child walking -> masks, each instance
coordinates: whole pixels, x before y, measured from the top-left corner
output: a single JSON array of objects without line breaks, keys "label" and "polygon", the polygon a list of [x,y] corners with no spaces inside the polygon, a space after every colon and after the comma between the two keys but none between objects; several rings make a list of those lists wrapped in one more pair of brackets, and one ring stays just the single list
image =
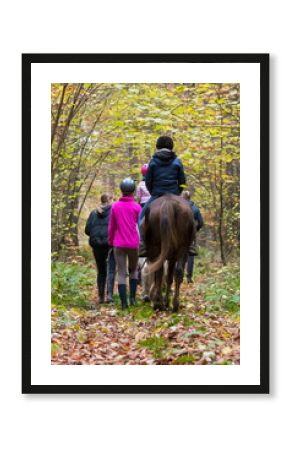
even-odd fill
[{"label": "child walking", "polygon": [[137,269],[138,259],[139,235],[137,226],[138,224],[138,217],[142,209],[135,201],[133,196],[135,191],[135,182],[130,178],[125,178],[120,185],[122,195],[118,201],[112,205],[108,231],[108,237],[109,245],[114,246],[114,252],[118,270],[118,290],[121,301],[122,309],[128,308],[127,296],[126,279],[127,258],[128,259],[129,275],[129,300],[131,305],[136,304],[136,292],[138,281],[138,273]]}]

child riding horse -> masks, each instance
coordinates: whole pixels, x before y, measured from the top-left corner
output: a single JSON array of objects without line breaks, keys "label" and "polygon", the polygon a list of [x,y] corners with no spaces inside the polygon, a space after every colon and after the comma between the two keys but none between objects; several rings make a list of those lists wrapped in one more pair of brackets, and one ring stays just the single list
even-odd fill
[{"label": "child riding horse", "polygon": [[[141,234],[141,240],[139,250],[139,256],[147,256],[147,251],[142,234],[141,224],[147,209],[156,199],[166,194],[180,195],[186,182],[186,179],[182,163],[173,151],[174,144],[172,139],[167,136],[160,136],[156,143],[156,151],[149,164],[145,180],[146,186],[152,197],[145,203],[139,218],[139,223]],[[191,246],[189,248],[189,253],[193,252]]]}]

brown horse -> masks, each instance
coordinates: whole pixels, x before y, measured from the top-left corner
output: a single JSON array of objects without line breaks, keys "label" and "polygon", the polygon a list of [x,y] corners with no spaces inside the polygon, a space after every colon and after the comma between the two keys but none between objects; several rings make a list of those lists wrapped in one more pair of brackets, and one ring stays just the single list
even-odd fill
[{"label": "brown horse", "polygon": [[[175,279],[175,290],[173,304],[173,312],[177,312],[179,307],[179,290],[183,279],[184,269],[188,254],[188,249],[190,244],[195,237],[196,229],[192,211],[188,203],[180,197],[172,194],[167,194],[154,201],[146,211],[143,226],[143,234],[147,249],[149,262],[149,271],[155,274],[153,286],[150,293],[150,298],[153,302],[154,309],[165,310],[169,305],[169,298],[173,279]],[[167,259],[168,265],[166,277],[166,292],[164,302],[162,295],[162,283],[164,268],[164,263]]]}]

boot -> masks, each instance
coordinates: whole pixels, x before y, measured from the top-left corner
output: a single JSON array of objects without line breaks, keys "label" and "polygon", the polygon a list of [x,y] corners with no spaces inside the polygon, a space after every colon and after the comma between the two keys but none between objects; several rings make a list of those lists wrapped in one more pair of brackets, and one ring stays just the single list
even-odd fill
[{"label": "boot", "polygon": [[130,290],[130,304],[131,306],[136,305],[136,292],[138,281],[137,279],[131,279],[129,280]]},{"label": "boot", "polygon": [[114,303],[113,293],[114,285],[114,273],[113,276],[109,273],[108,277],[107,290],[107,303]]},{"label": "boot", "polygon": [[198,256],[198,251],[195,239],[194,241],[192,241],[189,247],[188,255],[191,256]]},{"label": "boot", "polygon": [[122,309],[128,308],[127,298],[126,285],[124,284],[119,284],[118,286],[118,290],[121,302]]},{"label": "boot", "polygon": [[140,241],[138,254],[140,258],[141,257],[147,257],[147,249],[144,241],[143,240],[142,238]]},{"label": "boot", "polygon": [[99,300],[99,304],[103,304],[104,302],[105,287],[106,281],[106,275],[105,277],[102,273],[101,275],[98,275],[97,286],[98,286]]},{"label": "boot", "polygon": [[109,303],[113,304],[114,302],[113,293],[112,291],[108,291],[107,294],[107,303]]}]

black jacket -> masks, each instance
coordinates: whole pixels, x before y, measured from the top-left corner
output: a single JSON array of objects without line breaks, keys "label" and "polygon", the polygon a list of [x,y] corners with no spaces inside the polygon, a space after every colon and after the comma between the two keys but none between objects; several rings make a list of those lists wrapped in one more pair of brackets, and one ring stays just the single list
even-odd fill
[{"label": "black jacket", "polygon": [[169,151],[166,149],[162,149],[154,154],[149,164],[146,176],[146,186],[152,197],[153,196],[160,196],[166,193],[171,193],[179,196],[183,189],[182,185],[185,185],[186,181],[183,166],[180,160],[173,151]]},{"label": "black jacket", "polygon": [[92,247],[100,246],[104,246],[108,245],[108,227],[110,215],[111,205],[105,205],[107,206],[102,206],[91,212],[86,224],[85,232],[89,237],[89,242]]}]

